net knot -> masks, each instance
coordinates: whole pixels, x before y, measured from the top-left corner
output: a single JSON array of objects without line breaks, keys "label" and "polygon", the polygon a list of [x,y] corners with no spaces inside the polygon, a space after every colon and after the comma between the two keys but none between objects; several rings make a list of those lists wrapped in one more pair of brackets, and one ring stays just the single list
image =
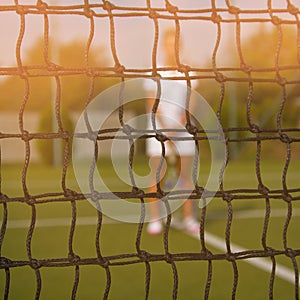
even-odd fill
[{"label": "net knot", "polygon": [[202,248],[201,254],[205,256],[204,257],[208,259],[208,260],[213,258],[213,256],[212,252],[205,248],[203,250]]},{"label": "net knot", "polygon": [[38,0],[37,3],[37,7],[39,11],[44,12],[48,9],[48,4],[40,0]]},{"label": "net knot", "polygon": [[168,253],[166,253],[165,256],[165,261],[170,264],[174,263],[173,262],[172,254]]},{"label": "net knot", "polygon": [[195,191],[197,198],[199,198],[200,199],[201,197],[204,202],[206,199],[205,195],[205,191],[203,187],[200,187],[197,183],[195,186]]},{"label": "net knot", "polygon": [[27,14],[28,12],[28,8],[22,5],[17,5],[16,9],[16,13],[21,15],[23,14]]},{"label": "net knot", "polygon": [[1,268],[8,267],[8,265],[12,263],[13,262],[9,259],[5,257],[0,257],[0,266]]},{"label": "net knot", "polygon": [[264,195],[268,195],[269,191],[269,189],[265,186],[263,184],[259,184],[258,186],[258,190],[260,194]]},{"label": "net knot", "polygon": [[286,79],[278,74],[276,76],[276,80],[279,85],[284,86],[286,83],[287,82]]},{"label": "net knot", "polygon": [[252,66],[245,64],[241,64],[241,67],[244,72],[248,74],[251,73],[252,69]]},{"label": "net knot", "polygon": [[189,133],[192,135],[196,135],[198,131],[197,127],[189,123],[187,124],[186,125],[186,129],[188,132]]},{"label": "net knot", "polygon": [[177,69],[178,71],[178,72],[186,74],[186,72],[187,74],[189,70],[189,66],[182,64],[180,64]]},{"label": "net knot", "polygon": [[141,261],[146,262],[148,262],[149,261],[151,256],[150,253],[146,252],[148,251],[140,250],[138,254],[138,258],[139,257]]},{"label": "net knot", "polygon": [[21,70],[20,75],[21,79],[26,79],[28,76],[28,72],[26,70],[22,69]]},{"label": "net knot", "polygon": [[280,136],[280,141],[284,143],[289,144],[293,142],[292,138],[290,138],[287,134],[283,133],[281,133]]},{"label": "net knot", "polygon": [[52,62],[50,62],[47,66],[48,71],[51,71],[49,72],[54,71],[58,71],[59,70],[59,66],[56,64]]},{"label": "net knot", "polygon": [[178,11],[178,7],[174,5],[170,4],[167,0],[166,5],[166,9],[167,9],[169,13],[174,14],[176,14]]},{"label": "net knot", "polygon": [[252,123],[250,127],[250,131],[255,134],[257,134],[261,132],[261,131],[260,127],[256,124],[254,124]]},{"label": "net knot", "polygon": [[114,8],[115,10],[115,5],[108,1],[104,1],[103,5],[103,9],[109,11],[113,10]]},{"label": "net knot", "polygon": [[133,186],[132,189],[132,193],[136,196],[140,198],[144,197],[145,194],[144,191],[135,186]]},{"label": "net knot", "polygon": [[157,198],[159,199],[164,203],[168,202],[168,197],[166,197],[167,193],[162,190],[160,189],[162,188],[158,188],[157,191]]},{"label": "net knot", "polygon": [[77,255],[73,253],[69,253],[68,258],[68,259],[71,264],[76,265],[80,262],[80,257]]},{"label": "net knot", "polygon": [[117,63],[114,67],[116,73],[124,73],[125,69],[126,68],[122,65],[118,64]]},{"label": "net knot", "polygon": [[187,74],[190,70],[190,67],[188,65],[180,64],[177,69],[179,69],[177,70],[181,73]]},{"label": "net knot", "polygon": [[220,72],[216,72],[215,74],[215,78],[217,82],[222,83],[226,81],[226,80],[225,76],[221,73]]},{"label": "net knot", "polygon": [[122,128],[122,130],[126,135],[130,135],[131,134],[133,129],[130,125],[126,124],[124,124]]},{"label": "net knot", "polygon": [[95,73],[93,69],[91,68],[87,68],[86,71],[86,75],[89,77],[94,77],[95,75]]},{"label": "net knot", "polygon": [[91,7],[85,7],[84,10],[84,15],[88,18],[92,18],[94,15],[94,11],[89,8]]},{"label": "net knot", "polygon": [[4,203],[8,201],[9,199],[9,197],[7,195],[0,192],[0,203]]},{"label": "net knot", "polygon": [[64,196],[67,197],[72,197],[77,196],[77,192],[67,188],[67,189],[64,190]]},{"label": "net knot", "polygon": [[272,16],[271,20],[274,25],[276,25],[276,26],[281,24],[282,22],[282,21],[279,17],[275,16]]},{"label": "net knot", "polygon": [[23,130],[22,133],[22,137],[21,137],[24,142],[27,142],[31,140],[31,137],[28,131],[27,130]]},{"label": "net knot", "polygon": [[290,2],[287,7],[288,12],[293,15],[297,15],[299,13],[299,9],[292,4]]},{"label": "net knot", "polygon": [[222,194],[224,195],[222,196],[223,200],[229,203],[230,202],[233,200],[233,196],[229,193],[226,192]]},{"label": "net knot", "polygon": [[297,257],[297,255],[296,251],[290,248],[286,248],[285,251],[285,255],[290,258],[294,258],[296,255]]},{"label": "net knot", "polygon": [[100,134],[99,132],[91,131],[89,130],[86,136],[87,139],[91,141],[96,142],[98,138],[98,134]]},{"label": "net knot", "polygon": [[283,200],[288,203],[291,203],[293,199],[293,197],[289,194],[285,192],[283,194]]},{"label": "net knot", "polygon": [[228,10],[230,14],[232,14],[236,15],[240,13],[240,9],[238,7],[234,6],[229,6]]},{"label": "net knot", "polygon": [[155,138],[160,142],[164,142],[168,140],[168,137],[165,135],[161,133],[156,133]]},{"label": "net knot", "polygon": [[231,261],[229,262],[234,262],[235,261],[235,257],[234,254],[230,253],[226,253],[226,260]]},{"label": "net knot", "polygon": [[154,71],[153,69],[152,76],[152,80],[154,80],[156,82],[160,81],[162,77],[160,73],[158,73],[156,69]]},{"label": "net knot", "polygon": [[91,200],[94,202],[96,202],[101,199],[99,192],[95,191],[92,191],[91,196]]},{"label": "net knot", "polygon": [[106,268],[110,267],[109,266],[109,260],[105,259],[107,258],[99,257],[97,260],[98,264],[103,267]]},{"label": "net knot", "polygon": [[152,19],[156,19],[158,16],[157,12],[153,9],[150,9],[149,12],[149,17]]},{"label": "net knot", "polygon": [[263,248],[267,251],[266,252],[267,256],[272,257],[274,256],[274,252],[275,252],[273,248],[268,246]]},{"label": "net knot", "polygon": [[35,269],[36,270],[40,268],[41,266],[40,260],[39,262],[37,259],[30,259],[30,264],[31,268]]},{"label": "net knot", "polygon": [[25,202],[29,205],[31,205],[29,206],[35,205],[36,201],[34,197],[26,195],[28,196],[25,197]]},{"label": "net knot", "polygon": [[64,129],[62,129],[61,133],[61,137],[66,140],[69,140],[72,136],[72,134],[68,131]]},{"label": "net knot", "polygon": [[216,13],[214,11],[211,16],[211,18],[213,22],[213,23],[217,24],[221,22],[222,21],[222,17]]}]

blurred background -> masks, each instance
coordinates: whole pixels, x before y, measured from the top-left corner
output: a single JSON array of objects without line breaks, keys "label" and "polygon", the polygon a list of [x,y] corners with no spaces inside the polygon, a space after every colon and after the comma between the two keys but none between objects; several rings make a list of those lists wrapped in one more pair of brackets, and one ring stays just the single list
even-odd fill
[{"label": "blurred background", "polygon": [[[98,299],[111,281],[110,299],[144,299],[147,261],[140,259],[140,248],[156,260],[151,261],[151,296],[155,299],[169,299],[174,291],[174,265],[179,275],[178,299],[199,299],[211,284],[210,299],[231,299],[235,280],[239,279],[237,299],[267,299],[274,295],[274,299],[293,299],[298,287],[295,282],[299,264],[299,237],[300,219],[299,194],[300,171],[299,127],[300,106],[299,69],[300,59],[299,2],[283,0],[183,0],[150,0],[111,0],[112,5],[118,6],[112,19],[96,0],[47,0],[43,2],[31,0],[0,0],[0,141],[1,145],[0,166],[0,216],[2,223],[0,231],[0,268],[0,294],[9,293],[11,299],[32,299],[41,291],[41,299],[68,299],[77,292],[78,299]],[[205,252],[198,237],[188,236],[184,231],[171,228],[167,235],[150,236],[136,224],[120,223],[103,216],[83,197],[77,183],[62,132],[58,132],[57,111],[61,114],[62,128],[72,134],[76,123],[86,104],[102,92],[121,81],[117,63],[124,67],[125,78],[149,76],[154,63],[164,68],[161,34],[168,28],[175,27],[174,15],[164,9],[167,2],[179,8],[182,48],[179,54],[181,63],[190,66],[197,84],[196,90],[206,99],[218,116],[228,139],[229,159],[222,179],[223,191],[204,209],[197,209],[205,227]],[[111,191],[132,193],[132,184],[125,184],[118,175],[121,169],[129,176],[128,152],[115,171],[111,161],[111,143],[115,133],[121,127],[119,111],[114,111],[104,124],[109,138],[99,141],[99,157],[97,167]],[[145,152],[145,139],[138,139],[132,166],[138,175],[147,175],[150,170]],[[210,152],[206,139],[199,141],[201,164],[198,186],[204,187],[210,174]],[[125,122],[145,112],[145,98],[124,107]],[[159,29],[157,61],[152,61],[155,27],[146,5],[161,13],[157,24]],[[100,102],[98,114],[105,118],[118,101],[119,97]],[[167,242],[169,251],[187,259],[171,264],[165,258]],[[108,267],[99,263],[99,250],[109,261]],[[209,257],[192,261],[195,255],[217,255],[210,261]],[[26,140],[26,131],[31,134],[44,133],[37,138]],[[266,256],[262,263],[251,264],[258,255]],[[236,8],[227,9],[231,4],[244,12],[235,15]],[[282,132],[294,139],[292,143],[283,138]],[[208,276],[211,262],[213,266],[213,276]],[[134,92],[144,88],[138,85],[133,87]],[[92,19],[87,6],[95,12]],[[226,248],[225,241],[232,246],[231,251]],[[45,264],[40,268],[35,268],[35,263]],[[276,273],[271,277],[276,262]],[[258,135],[253,128],[262,130]],[[240,255],[235,261],[232,254]]]},{"label": "blurred background", "polygon": [[[24,98],[26,88],[22,77],[18,75],[7,75],[6,70],[18,68],[18,59],[24,68],[37,75],[49,67],[49,62],[69,70],[69,75],[60,77],[61,110],[64,124],[69,131],[73,128],[86,103],[91,83],[89,77],[81,72],[87,65],[92,68],[113,68],[115,63],[111,46],[109,17],[93,18],[94,36],[90,36],[91,20],[83,15],[48,15],[49,27],[48,37],[45,36],[43,14],[25,14],[24,34],[19,49],[16,44],[20,36],[21,17],[13,11],[1,11],[0,26],[0,65],[2,69],[0,79],[0,131],[7,133],[19,132],[19,111]],[[239,78],[239,83],[229,80],[225,83],[226,91],[221,112],[222,127],[247,127],[247,101],[249,86],[245,79],[244,83],[241,78],[247,78],[247,73],[239,66],[243,63],[252,68],[251,76],[268,81],[263,83],[255,82],[253,98],[251,105],[251,117],[253,122],[264,128],[277,128],[277,116],[282,98],[282,87],[273,81],[276,76],[275,67],[275,54],[278,49],[279,32],[272,22],[239,22],[241,49],[237,47],[236,39],[237,25],[234,14],[229,14],[226,10],[226,1],[216,0],[216,7],[225,9],[218,12],[219,16],[229,21],[221,23],[218,40],[218,26],[210,20],[211,14],[202,12],[203,20],[180,20],[180,32],[183,46],[180,52],[181,63],[186,64],[198,70],[203,79],[199,80],[197,90],[211,105],[217,113],[220,96],[219,84],[214,78],[212,58],[215,50],[216,67],[222,70],[223,75],[230,78]],[[138,70],[139,74],[152,67],[152,51],[154,39],[154,22],[148,17],[121,17],[114,17],[116,54],[121,65],[130,70]],[[55,99],[57,95],[57,87],[53,76],[30,76],[29,81],[29,92],[23,116],[25,129],[31,132],[51,132],[55,123],[53,119]],[[299,56],[297,27],[287,22],[294,19],[293,14],[281,14],[279,9],[286,9],[286,1],[274,0],[271,7],[278,11],[277,15],[287,21],[282,26],[282,40],[277,64],[281,67],[280,74],[289,81],[297,80],[299,76],[298,68],[289,68],[299,64]],[[300,91],[296,84],[289,84],[287,88],[288,99],[281,119],[282,127],[299,127]],[[2,161],[20,161],[24,159],[22,145],[20,139],[2,140]],[[44,160],[48,163],[53,163],[52,141],[40,141],[32,143],[31,154],[32,161]],[[270,20],[270,16],[267,10],[267,1],[242,1],[234,0],[231,4],[250,11],[259,9],[266,12],[255,15],[251,14],[251,18]],[[118,78],[112,76],[94,77],[93,97],[109,87],[120,82]],[[193,10],[211,7],[211,1],[202,1],[188,0],[171,2],[181,9]],[[112,3],[117,6],[146,8],[144,1],[116,1]],[[167,16],[158,20],[160,34],[168,27],[175,27],[175,22]],[[234,144],[230,145],[234,158],[241,151],[249,148],[249,144]],[[131,115],[140,114],[144,109],[142,101],[130,107]],[[157,64],[162,66],[163,57],[159,35]],[[231,137],[244,137],[250,134],[244,131],[230,132]],[[165,1],[157,0],[151,2],[152,7],[165,8]],[[64,1],[52,0],[43,3],[60,6],[65,5]],[[35,5],[37,1],[19,0],[18,5]],[[107,101],[100,107],[104,115],[111,102]],[[282,155],[270,144],[271,154],[277,157]],[[91,41],[87,61],[86,50],[89,37]],[[4,0],[0,5],[13,5],[13,1]],[[98,8],[94,11],[100,15],[106,12]],[[143,142],[140,142],[139,151],[144,151]],[[239,16],[246,19],[250,16],[246,13]],[[73,0],[71,4],[82,3],[78,0]],[[89,0],[90,5],[98,2]],[[124,9],[123,14],[132,12]],[[242,53],[243,61],[238,51]],[[107,151],[111,148],[108,144]]]}]

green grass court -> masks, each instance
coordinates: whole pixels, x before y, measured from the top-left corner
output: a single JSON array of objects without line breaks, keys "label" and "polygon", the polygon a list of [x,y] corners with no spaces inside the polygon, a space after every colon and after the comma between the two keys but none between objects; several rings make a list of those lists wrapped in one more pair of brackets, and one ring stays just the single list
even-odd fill
[{"label": "green grass court", "polygon": [[[70,202],[39,204],[35,206],[38,222],[34,230],[31,247],[33,257],[39,259],[64,258],[68,257],[68,240],[70,231],[71,209]],[[261,236],[263,228],[265,204],[265,200],[238,200],[232,202],[234,210],[231,237],[231,242],[243,248],[251,250],[262,250]],[[8,203],[8,227],[3,242],[1,255],[14,260],[28,260],[26,249],[26,239],[28,231],[28,221],[31,217],[31,208],[25,203]],[[110,267],[112,279],[110,295],[109,299],[145,299],[145,263],[137,263]],[[127,253],[136,253],[135,246],[138,224],[119,223],[105,217],[100,238],[100,245],[103,256],[108,256]],[[96,257],[95,239],[96,231],[96,210],[86,200],[76,202],[78,223],[75,230],[73,245],[74,252],[82,258]],[[203,261],[176,262],[179,278],[178,299],[203,299],[207,276],[207,262]],[[236,299],[268,299],[270,274],[242,260],[237,260],[239,278]],[[72,267],[44,267],[40,269],[42,280],[41,299],[69,299],[71,296],[76,267]],[[61,168],[47,167],[31,164],[28,169],[27,184],[31,194],[60,191]],[[90,266],[80,266],[80,277],[77,295],[77,299],[102,299],[106,283],[105,271],[100,267],[92,265]],[[257,188],[254,161],[230,161],[224,177],[224,188]],[[171,265],[165,262],[151,262],[150,299],[172,299],[173,279]],[[34,299],[36,281],[34,271],[28,266],[24,267],[10,268],[11,276],[9,299]],[[212,262],[213,268],[210,299],[230,299],[233,280],[233,271],[231,262],[220,260]],[[281,200],[271,200],[271,216],[267,240],[268,246],[283,250],[283,230],[287,212],[287,204]],[[224,240],[227,217],[227,203],[215,197],[207,207],[207,215],[205,231]],[[202,249],[199,240],[182,232],[172,228],[169,235],[169,252],[174,253],[197,253]],[[11,197],[22,196],[21,175],[22,165],[4,165],[2,167],[2,191]],[[261,170],[264,184],[272,189],[281,189],[283,162],[263,161]],[[300,249],[299,229],[300,225],[300,203],[293,201],[293,216],[287,231],[288,247],[295,249]],[[151,253],[164,254],[163,236],[149,236],[144,228],[142,235],[141,248]],[[294,283],[275,276],[274,299],[294,299]],[[128,188],[114,177],[113,171],[108,161],[103,161],[101,167],[111,187],[120,190]],[[298,160],[289,166],[287,182],[289,189],[299,187],[300,177]],[[293,271],[291,260],[284,255],[278,255],[275,262]],[[67,183],[68,188],[78,190],[76,182],[69,167]],[[0,270],[0,295],[4,294],[5,272]],[[142,163],[137,163],[137,172],[146,173],[148,168]],[[215,254],[223,251],[208,243],[206,247]],[[209,166],[203,165],[200,172],[204,179]],[[1,206],[1,220],[3,216],[3,206]],[[124,166],[119,166],[126,168],[128,162],[124,161]],[[87,220],[88,225],[79,224]],[[300,257],[296,261],[300,266]]]}]

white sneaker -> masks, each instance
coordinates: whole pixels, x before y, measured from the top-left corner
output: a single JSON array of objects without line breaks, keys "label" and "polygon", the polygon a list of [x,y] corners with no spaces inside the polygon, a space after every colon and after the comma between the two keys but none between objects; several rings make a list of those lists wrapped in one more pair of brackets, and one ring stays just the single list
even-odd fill
[{"label": "white sneaker", "polygon": [[149,222],[149,223],[147,227],[147,232],[151,235],[156,235],[161,233],[163,229],[163,227],[160,221],[153,221]]},{"label": "white sneaker", "polygon": [[200,223],[194,218],[185,218],[183,222],[184,230],[190,233],[195,234],[199,234],[200,230]]}]

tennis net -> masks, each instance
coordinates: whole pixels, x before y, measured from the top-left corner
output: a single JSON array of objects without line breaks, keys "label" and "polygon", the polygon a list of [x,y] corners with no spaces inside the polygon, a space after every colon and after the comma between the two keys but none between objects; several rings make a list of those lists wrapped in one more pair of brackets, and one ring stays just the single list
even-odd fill
[{"label": "tennis net", "polygon": [[[238,297],[239,275],[239,261],[261,258],[267,258],[272,265],[268,281],[268,298],[273,299],[278,258],[287,256],[293,275],[292,291],[295,299],[299,299],[299,265],[300,248],[289,246],[296,244],[288,240],[289,230],[295,218],[295,209],[300,199],[300,187],[289,183],[289,170],[295,168],[299,160],[300,127],[297,117],[299,108],[298,97],[300,51],[299,8],[288,0],[279,4],[275,1],[260,1],[260,8],[244,7],[241,0],[239,5],[233,5],[232,1],[207,1],[206,5],[185,7],[173,4],[169,1],[146,1],[143,6],[132,1],[135,5],[118,4],[113,1],[84,1],[72,4],[53,4],[39,0],[31,5],[15,0],[13,4],[0,4],[0,14],[4,18],[9,15],[19,21],[14,50],[17,63],[0,67],[1,84],[4,89],[7,78],[18,78],[23,85],[23,97],[17,100],[19,110],[14,112],[18,122],[18,133],[0,128],[0,140],[2,144],[18,139],[24,146],[21,174],[21,196],[8,193],[4,183],[1,188],[2,222],[0,236],[0,267],[3,273],[2,296],[8,300],[15,280],[24,280],[11,275],[18,268],[33,268],[35,279],[35,299],[40,299],[45,279],[42,275],[43,269],[74,267],[74,278],[70,291],[70,299],[76,299],[81,278],[80,271],[84,266],[97,266],[105,271],[105,280],[102,297],[107,300],[112,292],[114,279],[111,273],[114,268],[136,264],[143,264],[145,281],[143,298],[148,299],[151,295],[152,265],[157,262],[165,262],[171,266],[172,288],[172,298],[177,299],[181,279],[178,275],[178,263],[185,261],[206,263],[206,276],[204,288],[198,292],[207,300],[211,293],[211,285],[214,275],[213,267],[217,261],[229,261],[228,268],[233,274],[231,298]],[[142,241],[146,224],[145,206],[149,198],[161,198],[167,194],[159,182],[155,191],[150,192],[136,183],[132,169],[128,167],[129,190],[99,190],[93,185],[95,168],[101,168],[101,160],[97,158],[104,142],[113,140],[122,132],[121,139],[133,144],[138,139],[142,141],[142,147],[147,139],[159,139],[164,157],[164,144],[168,138],[158,130],[145,130],[126,123],[127,107],[122,93],[129,79],[165,79],[180,81],[190,87],[194,81],[199,84],[199,90],[215,110],[216,117],[223,129],[224,162],[216,175],[221,184],[214,190],[208,190],[197,181],[199,169],[196,162],[193,168],[194,188],[189,195],[189,199],[200,200],[205,204],[212,195],[214,200],[226,204],[226,221],[224,229],[225,250],[214,252],[207,244],[206,230],[209,219],[207,215],[209,205],[201,205],[200,214],[200,251],[171,252],[169,243],[172,219],[170,204],[174,199],[165,197],[163,202],[168,217],[163,232],[163,252],[158,254],[143,248]],[[118,124],[93,132],[88,132],[87,137],[97,139],[93,152],[96,164],[88,167],[89,185],[86,192],[68,185],[68,172],[72,172],[72,142],[76,137],[65,125],[62,108],[65,100],[62,91],[62,81],[71,76],[83,76],[89,83],[79,106],[83,108],[88,106],[96,94],[98,80],[108,79],[117,84],[119,93],[115,99],[107,98],[102,101],[117,101],[117,114],[113,115]],[[116,201],[116,199],[137,201],[140,210],[134,252],[105,255],[100,248],[107,242],[100,237],[104,226],[101,206],[108,201]],[[63,202],[70,206],[71,215],[67,240],[68,252],[66,256],[37,258],[31,250],[38,221],[36,210],[41,206],[48,206]],[[83,64],[79,67],[67,66],[54,60],[51,46],[51,19],[54,15],[68,22],[83,22],[88,30],[83,53]],[[53,140],[55,152],[61,148],[56,143],[61,140],[62,152],[57,159],[61,182],[60,187],[55,191],[42,190],[37,193],[31,193],[30,170],[32,164],[34,142]],[[234,204],[250,201],[264,203],[260,246],[249,250],[232,247],[232,224],[234,220]],[[151,67],[127,66],[117,39],[132,39],[133,27],[123,33],[122,38],[118,33],[120,19],[138,19],[148,24],[151,37],[148,52]],[[35,78],[47,78],[53,80],[55,86],[44,95],[48,98],[54,97],[52,131],[42,132],[29,130],[24,116],[37,86],[32,83]],[[96,208],[95,256],[91,257],[76,253],[74,249],[74,235],[78,225],[77,207],[88,198]],[[5,250],[11,206],[16,203],[20,205],[27,211],[21,219],[25,218],[30,207],[26,241],[26,259],[16,259]],[[203,44],[212,42],[208,63],[183,64],[179,45],[184,25],[195,34],[191,40],[201,39]],[[27,64],[22,54],[28,20],[33,16],[38,18],[43,29],[42,64]],[[255,172],[256,188],[240,186],[237,172],[236,185],[227,187],[223,179],[224,174],[231,173],[231,164],[252,159]],[[159,41],[163,28],[167,27],[165,21],[175,29],[175,67],[159,64]],[[273,203],[280,203],[286,210],[281,230],[281,247],[271,247],[268,238]],[[91,58],[93,43],[101,42],[102,35],[95,30],[102,24],[107,32],[107,48],[113,61],[112,65],[97,65]],[[205,143],[217,137],[208,134],[209,130],[193,125],[188,113],[186,128],[198,148],[205,154]],[[280,160],[282,168],[276,187],[268,184],[262,174],[264,160],[271,157],[274,164]],[[266,40],[246,38],[242,29],[254,26]],[[127,154],[128,165],[132,168],[137,152],[135,147],[130,147]],[[201,27],[210,26],[215,37],[204,36]],[[7,162],[2,158],[1,178],[5,178]],[[151,113],[154,119],[160,100],[158,96]],[[186,191],[178,189],[174,195],[181,200]],[[160,76],[166,71],[176,71],[179,75]],[[226,36],[231,43],[231,47],[222,45]],[[5,157],[5,150],[2,146],[1,156]],[[83,118],[88,129],[89,121]],[[186,138],[179,139],[183,144]]]}]

